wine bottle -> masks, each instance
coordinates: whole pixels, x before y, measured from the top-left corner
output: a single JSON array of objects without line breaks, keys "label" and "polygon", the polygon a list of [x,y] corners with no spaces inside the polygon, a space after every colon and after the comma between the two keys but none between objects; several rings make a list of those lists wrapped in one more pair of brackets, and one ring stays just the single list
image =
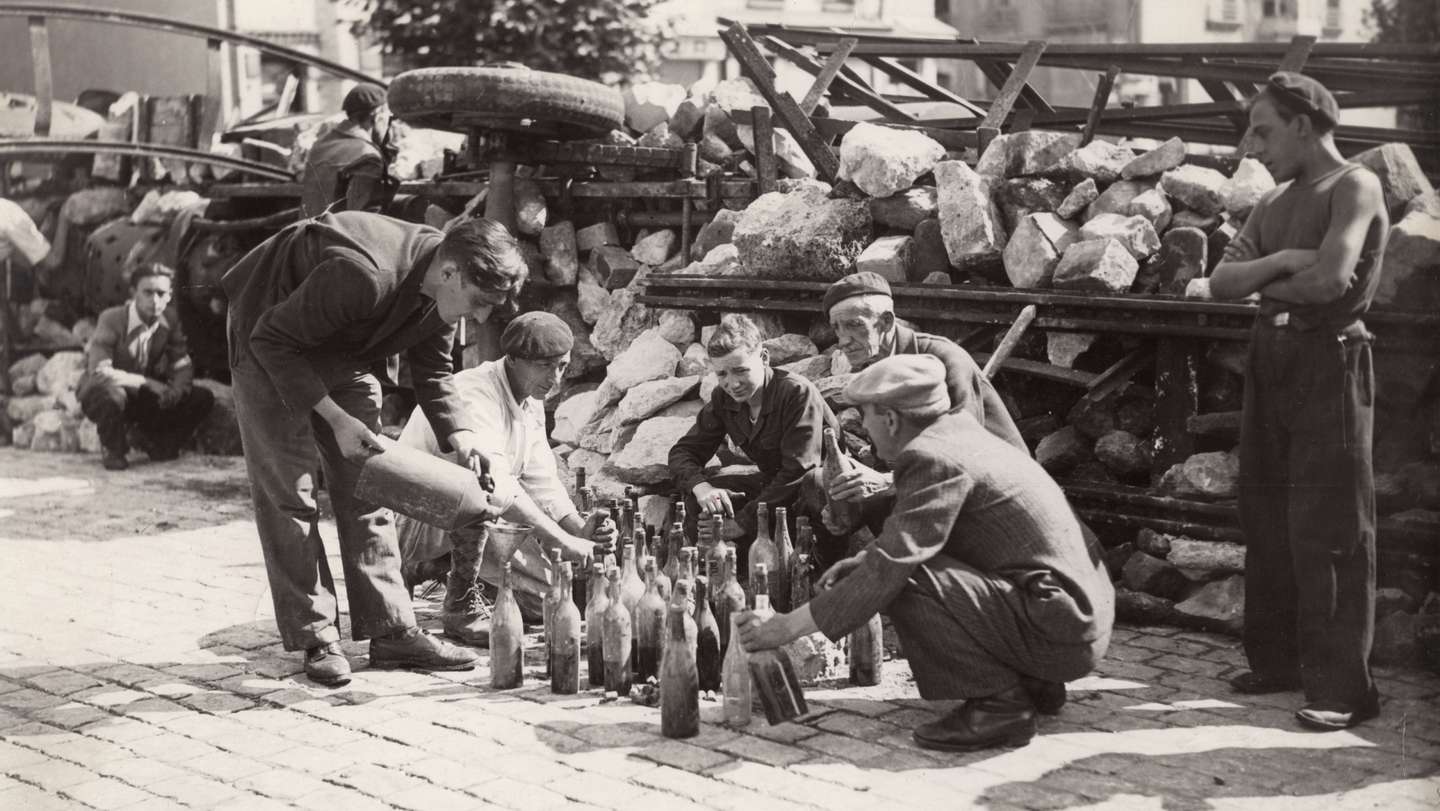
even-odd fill
[{"label": "wine bottle", "polygon": [[636,606],[634,629],[636,644],[636,657],[635,672],[637,681],[642,683],[653,678],[658,678],[666,619],[666,603],[659,595],[656,582],[656,569],[653,560],[647,560],[645,569],[646,589]]},{"label": "wine bottle", "polygon": [[728,637],[734,641],[726,650],[722,672],[722,715],[725,723],[731,726],[745,726],[750,724],[753,693],[748,657],[739,642],[738,618],[739,610],[728,617]]},{"label": "wine bottle", "polygon": [[660,539],[658,535],[653,539],[654,543],[650,545],[650,553],[648,561],[656,566],[655,580],[661,599],[668,604],[673,586],[673,581],[662,568],[657,554],[660,550]]},{"label": "wine bottle", "polygon": [[732,616],[744,611],[747,605],[745,595],[736,578],[736,557],[733,548],[726,556],[721,566],[722,582],[717,592],[715,607],[716,620],[722,634],[721,645],[727,656],[731,646],[730,621]]},{"label": "wine bottle", "polygon": [[548,678],[551,674],[551,653],[552,647],[550,643],[554,618],[561,592],[561,585],[559,576],[562,552],[559,548],[550,550],[549,557],[549,568],[550,580],[542,602],[543,637],[545,641],[544,676]]},{"label": "wine bottle", "polygon": [[722,654],[719,627],[711,607],[709,597],[709,579],[703,576],[696,578],[694,618],[697,630],[695,659],[698,672],[699,690],[712,692],[719,691],[721,686]]},{"label": "wine bottle", "polygon": [[676,522],[671,527],[667,542],[667,553],[664,568],[664,572],[670,581],[672,585],[679,579],[679,553],[681,548],[686,545],[682,523]]},{"label": "wine bottle", "polygon": [[559,563],[560,598],[552,615],[553,633],[548,632],[550,655],[550,673],[552,694],[574,694],[578,692],[581,639],[581,617],[572,597],[573,577],[570,562]]},{"label": "wine bottle", "polygon": [[775,568],[771,570],[769,589],[773,604],[780,613],[791,611],[791,578],[794,561],[794,552],[788,527],[788,510],[782,507],[776,509],[774,529],[772,535],[776,552]]},{"label": "wine bottle", "polygon": [[501,582],[492,612],[490,636],[491,681],[493,689],[509,689],[521,686],[523,682],[524,648],[525,637],[520,609],[513,592],[511,582],[511,565],[507,560],[502,570]]},{"label": "wine bottle", "polygon": [[589,685],[595,687],[604,685],[604,667],[603,632],[604,614],[609,604],[608,583],[605,577],[603,563],[592,563],[589,588],[590,592],[585,614],[587,663]]},{"label": "wine bottle", "polygon": [[821,479],[830,513],[830,522],[848,533],[860,525],[859,505],[854,502],[833,500],[829,494],[837,479],[851,469],[850,461],[841,451],[835,431],[827,426],[823,432]]},{"label": "wine bottle", "polygon": [[746,591],[752,600],[762,590],[757,580],[761,568],[773,573],[777,567],[777,549],[770,532],[770,513],[766,502],[761,502],[757,505],[756,518],[756,536],[748,552],[746,576]]},{"label": "wine bottle", "polygon": [[762,621],[774,616],[775,612],[770,600],[769,589],[770,580],[768,567],[762,563],[753,572],[754,587],[753,604],[753,612],[757,618]]},{"label": "wine bottle", "polygon": [[863,686],[872,686],[878,684],[881,678],[883,647],[883,628],[880,615],[876,614],[850,634],[848,642],[849,651],[850,679],[852,684]]},{"label": "wine bottle", "polygon": [[[667,637],[660,677],[661,732],[666,738],[692,738],[699,733],[699,691],[696,640],[687,634],[685,622],[689,619],[683,607],[683,600],[680,604],[669,606],[665,623]],[[682,582],[679,589],[688,590],[689,584]]]},{"label": "wine bottle", "polygon": [[811,591],[810,554],[802,552],[795,555],[790,581],[790,611],[796,610],[808,603],[811,597]]},{"label": "wine bottle", "polygon": [[610,600],[603,617],[604,686],[606,691],[624,697],[629,695],[631,685],[633,636],[631,614],[623,603],[619,568],[611,568],[607,573],[607,584]]},{"label": "wine bottle", "polygon": [[717,569],[727,553],[735,548],[724,539],[724,518],[718,514],[711,517],[710,546],[706,556],[712,560]]},{"label": "wine bottle", "polygon": [[575,487],[574,491],[576,504],[579,505],[585,501],[584,493],[587,488],[587,472],[585,467],[577,467],[574,471]]}]

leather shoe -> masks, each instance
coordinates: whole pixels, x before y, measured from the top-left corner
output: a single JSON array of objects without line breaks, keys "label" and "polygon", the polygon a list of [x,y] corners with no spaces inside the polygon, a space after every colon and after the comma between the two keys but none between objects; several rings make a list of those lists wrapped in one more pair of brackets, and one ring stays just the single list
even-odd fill
[{"label": "leather shoe", "polygon": [[1018,747],[1028,744],[1036,732],[1035,709],[1027,689],[1018,685],[1005,691],[986,697],[969,699],[959,708],[939,719],[918,726],[913,733],[917,745],[927,749],[960,752],[996,747]]},{"label": "leather shoe", "polygon": [[106,470],[115,471],[122,471],[128,469],[128,461],[124,453],[114,453],[106,451],[102,458],[102,465]]},{"label": "leather shoe", "polygon": [[1299,690],[1302,686],[1298,675],[1281,675],[1269,674],[1253,671],[1248,671],[1233,678],[1229,682],[1234,691],[1242,694],[1257,695]]},{"label": "leather shoe", "polygon": [[1053,716],[1058,714],[1064,706],[1067,700],[1066,685],[1062,682],[1056,682],[1026,677],[1022,677],[1021,683],[1029,695],[1037,712],[1044,715]]},{"label": "leather shoe", "polygon": [[324,686],[335,687],[347,684],[351,679],[351,668],[337,641],[307,648],[304,664],[305,673],[312,680]]},{"label": "leather shoe", "polygon": [[1337,731],[1349,728],[1367,720],[1377,717],[1380,711],[1378,697],[1372,696],[1358,707],[1336,702],[1316,702],[1308,705],[1296,712],[1297,719],[1305,727],[1319,731]]},{"label": "leather shoe", "polygon": [[466,671],[474,669],[480,657],[471,651],[430,636],[416,626],[395,634],[370,640],[370,667],[380,669],[411,669],[427,671]]}]

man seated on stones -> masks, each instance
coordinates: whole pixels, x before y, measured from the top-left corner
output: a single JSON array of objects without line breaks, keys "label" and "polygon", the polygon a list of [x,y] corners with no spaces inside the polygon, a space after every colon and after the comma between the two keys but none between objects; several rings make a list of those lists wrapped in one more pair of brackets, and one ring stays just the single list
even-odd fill
[{"label": "man seated on stones", "polygon": [[[1001,397],[968,352],[945,337],[920,332],[900,323],[895,315],[893,295],[887,280],[874,272],[857,272],[832,283],[822,301],[839,346],[854,370],[861,370],[889,356],[930,355],[942,362],[949,399],[954,409],[966,411],[992,434],[1028,455],[1028,449]],[[868,502],[867,515],[883,520],[893,489],[890,475],[855,462],[850,472],[831,485],[830,496],[836,500]]]},{"label": "man seated on stones", "polygon": [[[686,531],[694,538],[698,528],[707,534],[711,515],[724,516],[724,539],[736,543],[742,555],[756,535],[757,505],[764,502],[770,510],[783,506],[794,511],[802,489],[818,493],[823,429],[827,426],[839,431],[838,422],[818,390],[807,378],[769,365],[763,337],[755,323],[745,315],[731,314],[724,316],[705,347],[718,382],[710,400],[697,415],[695,424],[672,448],[667,459],[673,478],[686,497]],[[706,465],[728,438],[755,464],[759,472],[730,476],[714,476],[706,473]]]},{"label": "man seated on stones", "polygon": [[861,407],[864,424],[879,454],[895,471],[896,504],[878,536],[860,552],[831,566],[820,578],[817,596],[802,608],[761,621],[750,613],[741,618],[740,639],[747,650],[776,648],[817,630],[839,641],[880,611],[893,622],[923,699],[965,701],[953,712],[917,727],[913,735],[921,747],[956,751],[1025,744],[1035,735],[1037,713],[1057,714],[1064,703],[1063,682],[1088,674],[1107,650],[1113,621],[1114,592],[1102,562],[1088,550],[1079,525],[1060,488],[1030,456],[998,438],[965,410],[952,410],[942,361],[923,353],[885,358],[858,375],[846,388],[846,396]]},{"label": "man seated on stones", "polygon": [[[597,551],[590,539],[597,536],[598,511],[588,518],[579,513],[559,476],[556,460],[547,440],[543,400],[560,384],[568,367],[574,336],[563,320],[547,312],[529,312],[514,319],[503,330],[500,341],[503,357],[453,375],[466,414],[479,426],[480,448],[490,460],[490,473],[496,488],[491,502],[506,506],[502,519],[535,528],[512,558],[512,585],[526,621],[538,622],[550,575],[545,550],[560,548],[566,560],[581,560],[613,543],[613,526],[607,524],[598,535],[604,543]],[[488,615],[481,601],[481,581],[498,587],[503,566],[482,529],[466,529],[448,533],[400,515],[397,524],[404,570],[409,578],[418,565],[449,552],[451,560],[442,615],[444,634],[467,645],[488,646]],[[417,408],[400,435],[399,444],[444,457],[432,428]]]},{"label": "man seated on stones", "polygon": [[147,454],[156,461],[176,459],[182,444],[189,440],[213,407],[214,399],[210,390],[193,386],[194,369],[180,324],[165,312],[173,292],[173,269],[157,262],[139,266],[130,275],[131,298],[127,303],[106,309],[97,317],[95,330],[85,349],[86,370],[76,392],[84,415],[95,423],[103,451],[102,464],[108,471],[128,468],[129,430],[134,425]]}]

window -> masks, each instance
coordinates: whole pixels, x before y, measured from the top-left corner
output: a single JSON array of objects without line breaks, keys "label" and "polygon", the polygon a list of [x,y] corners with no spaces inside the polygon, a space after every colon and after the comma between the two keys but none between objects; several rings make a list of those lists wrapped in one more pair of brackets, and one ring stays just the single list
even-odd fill
[{"label": "window", "polygon": [[1325,29],[1341,29],[1342,11],[1340,0],[1327,0],[1324,23]]},{"label": "window", "polygon": [[1295,16],[1295,4],[1294,0],[1265,0],[1262,4],[1262,16],[1269,18],[1274,18],[1279,17],[1290,18]]}]

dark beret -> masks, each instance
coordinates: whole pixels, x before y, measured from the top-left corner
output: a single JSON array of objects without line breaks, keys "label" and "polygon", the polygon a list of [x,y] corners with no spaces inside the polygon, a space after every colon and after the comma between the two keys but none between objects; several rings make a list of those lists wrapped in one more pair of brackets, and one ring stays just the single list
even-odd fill
[{"label": "dark beret", "polygon": [[1282,71],[1272,74],[1268,79],[1268,83],[1274,92],[1285,97],[1309,113],[1322,117],[1332,126],[1337,125],[1339,114],[1338,104],[1332,93],[1318,81],[1312,78],[1295,72]]},{"label": "dark beret", "polygon": [[342,103],[342,109],[347,116],[353,117],[359,114],[367,113],[387,103],[386,90],[375,84],[360,84],[349,90]]},{"label": "dark beret", "polygon": [[572,331],[562,319],[551,313],[540,311],[533,311],[522,314],[510,322],[503,331],[500,340],[501,349],[504,354],[517,359],[534,360],[566,355],[571,351],[574,341]]},{"label": "dark beret", "polygon": [[838,303],[849,298],[862,295],[881,294],[892,297],[890,285],[885,278],[874,272],[864,271],[848,275],[832,283],[823,296],[823,307],[827,313]]}]

